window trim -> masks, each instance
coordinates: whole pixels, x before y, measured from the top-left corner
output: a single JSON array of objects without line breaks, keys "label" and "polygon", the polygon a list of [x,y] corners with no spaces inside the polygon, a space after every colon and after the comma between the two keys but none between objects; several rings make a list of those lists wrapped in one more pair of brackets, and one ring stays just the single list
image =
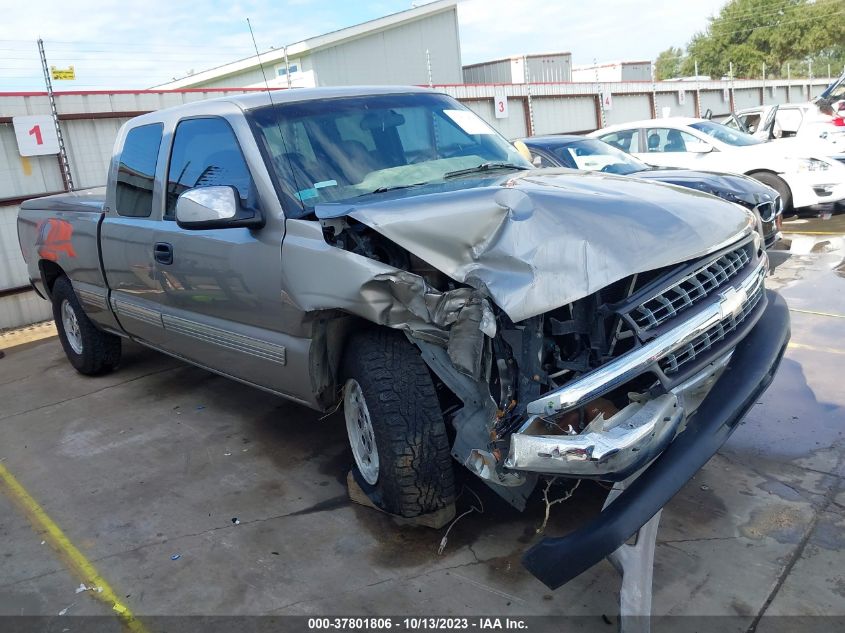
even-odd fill
[{"label": "window trim", "polygon": [[[123,218],[148,219],[153,218],[153,212],[156,208],[155,201],[155,196],[157,185],[157,175],[160,161],[162,146],[165,139],[165,127],[163,122],[159,121],[151,122],[133,126],[127,130],[122,145],[120,153],[117,157],[114,175],[114,211],[116,216]],[[126,215],[120,212],[118,203],[119,199],[120,177],[121,165],[123,164],[122,159],[130,136],[134,131],[155,126],[159,127],[159,138],[158,145],[155,152],[155,160],[151,176],[152,180],[152,186],[150,190],[151,199],[149,212],[144,215]]]},{"label": "window trim", "polygon": [[250,179],[250,194],[257,196],[257,186],[242,146],[234,128],[225,116],[201,114],[188,116],[178,119],[172,129],[170,136],[170,145],[167,152],[167,158],[162,181],[162,220],[169,221],[175,221],[175,209],[172,215],[168,214],[167,203],[167,198],[169,193],[170,177],[170,173],[177,136],[179,126],[185,121],[202,120],[222,120],[229,129],[234,140]]}]

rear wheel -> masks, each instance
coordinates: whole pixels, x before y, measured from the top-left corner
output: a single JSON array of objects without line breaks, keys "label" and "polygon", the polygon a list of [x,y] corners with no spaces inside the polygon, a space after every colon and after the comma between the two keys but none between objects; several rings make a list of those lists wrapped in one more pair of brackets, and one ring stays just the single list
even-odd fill
[{"label": "rear wheel", "polygon": [[749,174],[751,177],[776,190],[781,197],[784,213],[792,210],[792,196],[791,191],[787,183],[782,179],[776,175],[768,172],[757,172]]},{"label": "rear wheel", "polygon": [[68,359],[77,371],[86,375],[96,375],[109,372],[118,365],[121,355],[121,341],[119,337],[99,330],[85,314],[68,278],[63,276],[57,279],[52,289],[53,315],[61,343]]},{"label": "rear wheel", "polygon": [[355,464],[356,481],[374,504],[389,513],[409,518],[436,512],[454,503],[454,478],[447,434],[436,391],[427,367],[417,351],[402,334],[391,330],[375,329],[356,334],[349,342],[343,362],[344,396],[344,413],[349,440]]}]

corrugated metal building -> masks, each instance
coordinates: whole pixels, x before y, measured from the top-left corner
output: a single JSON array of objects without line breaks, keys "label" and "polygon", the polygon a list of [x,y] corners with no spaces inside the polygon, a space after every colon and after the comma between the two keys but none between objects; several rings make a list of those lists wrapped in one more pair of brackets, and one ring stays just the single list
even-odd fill
[{"label": "corrugated metal building", "polygon": [[509,84],[563,82],[572,81],[572,73],[571,52],[560,52],[556,53],[522,55],[463,66],[463,82],[467,84],[485,84],[496,83]]},{"label": "corrugated metal building", "polygon": [[572,71],[572,81],[583,82],[596,82],[648,81],[652,79],[652,63],[648,61],[614,61],[597,64],[579,65],[574,67]]},{"label": "corrugated metal building", "polygon": [[[461,82],[461,64],[457,7],[457,0],[439,0],[434,2],[259,54],[269,83],[273,88],[381,84],[452,84]],[[264,79],[257,55],[198,73],[155,87],[161,89],[240,87],[264,87]]]},{"label": "corrugated metal building", "polygon": [[[710,108],[716,118],[731,111],[732,104],[755,105],[766,103],[803,102],[821,93],[828,83],[826,79],[808,80],[752,80],[683,82],[656,82],[653,92],[640,82],[616,83],[585,83],[487,84],[434,86],[465,103],[509,139],[518,138],[533,134],[585,132],[601,126],[600,94],[613,94],[613,109],[605,113],[606,124],[646,118],[668,106],[673,114],[697,115]],[[29,290],[26,267],[17,244],[16,218],[21,200],[61,191],[64,185],[56,155],[25,157],[20,155],[12,124],[17,115],[50,114],[50,105],[45,93],[0,93],[0,330],[51,318],[51,306]],[[189,89],[182,91],[103,91],[59,93],[56,98],[59,121],[66,143],[75,186],[81,188],[104,184],[117,129],[128,117],[186,102],[261,89]],[[496,118],[494,100],[508,98],[508,117]],[[684,106],[680,104],[680,90],[685,91]]]}]

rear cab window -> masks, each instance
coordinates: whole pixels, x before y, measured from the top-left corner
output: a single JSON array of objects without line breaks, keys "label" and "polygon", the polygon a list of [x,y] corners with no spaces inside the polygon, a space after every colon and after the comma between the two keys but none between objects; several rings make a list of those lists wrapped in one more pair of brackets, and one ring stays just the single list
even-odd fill
[{"label": "rear cab window", "polygon": [[255,187],[241,149],[234,132],[226,120],[219,117],[189,118],[180,121],[176,127],[169,162],[164,220],[175,220],[176,202],[180,194],[192,188],[214,186],[230,186],[235,188],[244,207],[254,206]]},{"label": "rear cab window", "polygon": [[163,124],[157,123],[137,127],[130,129],[124,142],[119,161],[116,183],[116,192],[115,209],[118,215],[129,217],[150,217],[152,210],[156,165],[162,137]]}]

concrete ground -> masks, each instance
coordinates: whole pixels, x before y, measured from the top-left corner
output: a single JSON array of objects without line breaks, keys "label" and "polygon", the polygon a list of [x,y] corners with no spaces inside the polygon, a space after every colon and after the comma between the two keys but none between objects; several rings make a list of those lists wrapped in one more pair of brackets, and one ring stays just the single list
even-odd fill
[{"label": "concrete ground", "polygon": [[[546,589],[520,566],[520,555],[536,539],[544,507],[536,498],[523,515],[511,510],[468,478],[466,483],[482,493],[486,512],[468,514],[452,529],[442,556],[437,553],[444,531],[395,526],[390,518],[347,501],[345,479],[351,460],[340,415],[322,418],[310,410],[129,344],[120,371],[94,380],[74,373],[55,338],[8,349],[0,365],[0,465],[18,481],[142,623],[162,615],[323,614],[346,615],[578,615],[567,629],[611,631],[617,609],[618,576],[605,561],[554,593]],[[665,508],[659,534],[654,573],[654,614],[663,615],[727,616],[715,630],[783,630],[785,620],[759,616],[845,614],[845,423],[842,371],[845,366],[845,276],[843,240],[823,218],[786,224],[808,235],[787,235],[789,250],[772,255],[777,268],[769,286],[779,288],[793,309],[793,340],[777,378],[724,448]],[[92,588],[76,593],[81,581],[66,553],[58,553],[13,496],[0,494],[0,615],[115,615]],[[585,483],[571,501],[553,507],[548,533],[561,534],[601,504],[603,489]],[[466,491],[459,501],[459,512],[474,500]],[[681,630],[687,627],[656,623],[656,630]]]}]

